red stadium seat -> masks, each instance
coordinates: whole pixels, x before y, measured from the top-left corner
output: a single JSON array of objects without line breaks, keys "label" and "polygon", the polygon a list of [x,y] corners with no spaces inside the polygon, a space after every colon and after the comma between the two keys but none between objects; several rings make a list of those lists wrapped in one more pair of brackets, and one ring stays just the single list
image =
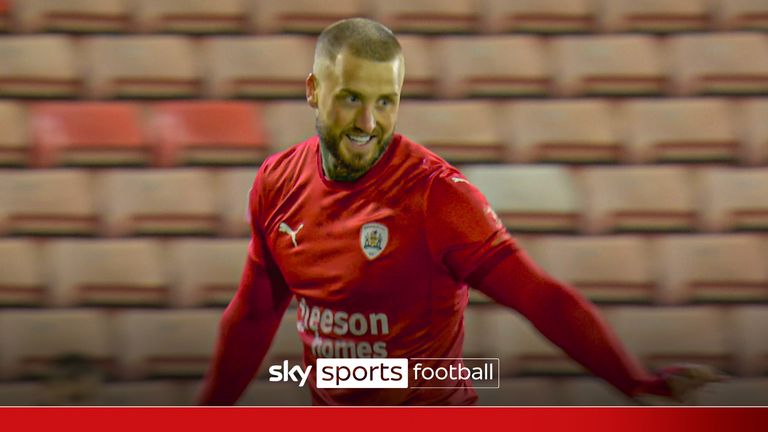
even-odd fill
[{"label": "red stadium seat", "polygon": [[760,238],[746,235],[691,235],[683,236],[673,235],[656,240],[653,254],[656,259],[659,272],[660,292],[660,302],[667,304],[694,302],[768,302],[768,269],[765,265],[768,260]]},{"label": "red stadium seat", "polygon": [[55,35],[41,35],[21,36],[15,35],[0,38],[0,57],[3,63],[0,69],[0,97],[7,98],[33,97],[44,98],[76,97],[79,93],[82,85],[78,63],[72,41],[68,37]]},{"label": "red stadium seat", "polygon": [[438,74],[435,67],[434,48],[432,40],[422,36],[410,35],[399,35],[398,38],[402,48],[407,70],[407,78],[405,78],[402,90],[402,97],[407,98],[413,97],[420,98],[426,98],[434,96],[438,91]]},{"label": "red stadium seat", "polygon": [[21,30],[29,32],[109,32],[128,32],[131,28],[131,0],[17,0],[14,5],[14,15]]},{"label": "red stadium seat", "polygon": [[0,101],[0,122],[3,126],[0,130],[0,166],[24,166],[29,164],[31,159],[31,153],[29,143],[26,110],[24,106],[18,103],[9,101]]},{"label": "red stadium seat", "polygon": [[217,33],[241,33],[247,31],[248,21],[248,15],[244,2],[240,0],[199,1],[193,2],[186,0],[133,0],[138,27],[143,31],[153,32],[202,34]]},{"label": "red stadium seat", "polygon": [[0,0],[0,32],[8,31],[10,29],[11,25],[12,0]]},{"label": "red stadium seat", "polygon": [[623,159],[623,150],[619,134],[614,125],[612,112],[614,108],[605,100],[557,100],[523,101],[505,104],[499,112],[498,123],[506,142],[510,145],[511,156],[514,161],[523,163],[538,162],[590,163],[597,162],[616,163]]},{"label": "red stadium seat", "polygon": [[53,304],[57,306],[120,306],[124,307],[139,306],[165,306],[169,304],[170,294],[163,254],[160,244],[155,241],[141,239],[101,240],[61,240],[50,243],[46,250],[50,264]]},{"label": "red stadium seat", "polygon": [[768,339],[765,334],[765,330],[768,326],[768,308],[764,305],[741,306],[733,309],[733,336],[739,361],[739,371],[741,375],[750,376],[760,376],[765,377],[768,373]]},{"label": "red stadium seat", "polygon": [[365,16],[367,11],[365,0],[326,0],[321,3],[313,0],[282,0],[278,1],[262,1],[254,2],[253,21],[254,19],[258,33],[299,33],[318,34],[327,26],[343,18]]},{"label": "red stadium seat", "polygon": [[720,26],[729,30],[758,30],[763,31],[768,30],[768,4],[762,0],[716,0],[716,6],[717,16]]},{"label": "red stadium seat", "polygon": [[682,31],[706,31],[710,26],[711,19],[707,0],[677,0],[673,1],[655,0],[647,1],[619,0],[601,1],[601,20],[605,29],[614,32],[649,32],[660,33]]},{"label": "red stadium seat", "polygon": [[34,165],[45,167],[59,165],[148,165],[152,158],[151,149],[144,137],[141,122],[141,112],[138,106],[132,103],[80,102],[45,102],[31,105],[29,111],[31,132],[35,155]]},{"label": "red stadium seat", "polygon": [[650,36],[625,34],[621,35],[580,36],[565,37],[555,40],[552,46],[554,69],[561,92],[566,96],[583,95],[658,95],[665,91],[666,81],[662,58],[656,41]]},{"label": "red stadium seat", "polygon": [[[437,40],[435,50],[440,72],[438,76],[441,80],[441,95],[448,97],[505,96],[543,96],[548,94],[552,83],[545,59],[543,42],[537,38],[528,36],[474,36],[472,37],[444,37]],[[410,65],[407,57],[406,62],[408,69]]]},{"label": "red stadium seat", "polygon": [[101,175],[99,183],[102,187],[101,201],[106,228],[110,234],[118,236],[125,235],[211,235],[218,232],[219,224],[214,192],[215,187],[213,175],[205,170],[197,169],[185,169],[181,170],[112,170]]},{"label": "red stadium seat", "polygon": [[251,231],[250,225],[248,219],[248,208],[250,191],[256,176],[258,168],[239,168],[223,170],[218,174],[217,189],[216,195],[218,199],[217,206],[223,225],[223,232],[225,235],[242,237],[249,236]]},{"label": "red stadium seat", "polygon": [[742,153],[739,143],[738,129],[732,116],[733,108],[726,100],[703,98],[687,98],[669,99],[650,99],[627,102],[621,109],[624,119],[628,155],[630,161],[643,163],[654,162],[735,162],[741,158]]},{"label": "red stadium seat", "polygon": [[0,172],[0,224],[0,233],[22,235],[93,235],[99,232],[99,220],[95,203],[92,177],[86,171],[70,170],[7,170]]},{"label": "red stadium seat", "polygon": [[494,106],[488,102],[476,101],[436,102],[426,101],[406,101],[400,104],[399,114],[398,131],[414,141],[427,147],[445,159],[454,162],[496,162],[504,159],[505,147],[497,130],[493,115]]},{"label": "red stadium seat", "polygon": [[698,178],[699,194],[701,198],[700,208],[704,224],[707,229],[713,231],[727,231],[768,230],[768,168],[711,168],[700,173]]},{"label": "red stadium seat", "polygon": [[284,150],[309,138],[317,134],[315,119],[315,115],[312,109],[305,100],[283,100],[279,101],[272,101],[265,105],[265,109],[264,116],[269,139],[269,145],[270,151],[275,152]]},{"label": "red stadium seat", "polygon": [[262,107],[251,103],[229,101],[213,102],[195,101],[193,102],[168,102],[153,104],[152,109],[152,129],[159,156],[158,164],[162,166],[180,165],[250,165],[260,162],[268,154],[267,139],[262,121]]},{"label": "red stadium seat", "polygon": [[589,233],[629,232],[691,231],[696,228],[697,219],[690,173],[683,168],[675,166],[654,166],[624,167],[597,167],[584,169],[583,182],[587,193],[586,206],[588,229]]},{"label": "red stadium seat", "polygon": [[152,98],[195,97],[201,94],[202,86],[195,43],[191,40],[181,36],[161,35],[151,36],[97,36],[85,39],[83,43],[85,63],[87,70],[89,91],[91,96],[99,98]]},{"label": "red stadium seat", "polygon": [[680,94],[691,95],[714,94],[750,94],[755,93],[764,94],[768,93],[768,36],[755,33],[707,33],[675,36],[668,41],[670,64],[676,88]]},{"label": "red stadium seat", "polygon": [[484,2],[485,8],[485,27],[491,32],[560,33],[590,32],[596,29],[596,16],[592,1],[588,0],[488,0]]},{"label": "red stadium seat", "polygon": [[479,31],[481,22],[481,16],[473,0],[455,0],[446,2],[441,0],[413,0],[406,2],[395,2],[388,0],[372,0],[371,6],[374,18],[390,28],[397,33],[429,33],[433,34],[454,33],[470,33]]},{"label": "red stadium seat", "polygon": [[768,116],[768,100],[764,99],[748,99],[739,105],[741,122],[740,125],[740,131],[742,134],[742,142],[745,148],[745,162],[752,165],[768,164],[768,124],[765,120]]},{"label": "red stadium seat", "polygon": [[219,98],[284,98],[305,96],[305,79],[312,70],[312,64],[314,56],[314,42],[311,38],[303,36],[261,36],[244,38],[226,37],[212,37],[203,42],[205,57],[208,67],[207,75],[210,95]]},{"label": "red stadium seat", "polygon": [[12,239],[2,239],[0,243],[0,306],[44,306],[47,295],[43,266],[41,261],[42,255],[39,245],[32,240]]}]

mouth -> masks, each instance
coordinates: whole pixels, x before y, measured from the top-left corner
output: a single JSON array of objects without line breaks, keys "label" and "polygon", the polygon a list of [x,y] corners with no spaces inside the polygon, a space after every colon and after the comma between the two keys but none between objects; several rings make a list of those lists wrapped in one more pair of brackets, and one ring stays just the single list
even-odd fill
[{"label": "mouth", "polygon": [[345,135],[348,140],[354,145],[360,147],[364,147],[371,143],[375,140],[375,135],[361,134],[354,134],[350,133]]}]

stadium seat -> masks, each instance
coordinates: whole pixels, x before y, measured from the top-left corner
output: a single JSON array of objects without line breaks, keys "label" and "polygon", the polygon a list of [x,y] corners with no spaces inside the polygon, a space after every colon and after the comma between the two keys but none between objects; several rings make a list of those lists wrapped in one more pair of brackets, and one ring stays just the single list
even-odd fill
[{"label": "stadium seat", "polygon": [[94,195],[92,178],[87,172],[72,170],[0,170],[0,233],[9,234],[58,235],[93,235],[99,232],[99,220]]},{"label": "stadium seat", "polygon": [[269,148],[271,152],[275,152],[284,150],[296,144],[300,143],[317,134],[315,119],[315,113],[305,100],[282,100],[280,101],[272,101],[265,105],[264,115],[269,143]]},{"label": "stadium seat", "polygon": [[361,17],[367,14],[366,0],[327,0],[321,3],[311,0],[283,0],[278,2],[270,1],[260,1],[254,2],[253,18],[256,29],[259,33],[295,33],[318,34],[327,26],[341,19],[349,17]]},{"label": "stadium seat", "polygon": [[181,36],[162,35],[150,36],[97,36],[88,38],[83,41],[84,55],[88,78],[89,96],[99,98],[160,98],[195,97],[201,94],[202,84],[195,43],[191,40]]},{"label": "stadium seat", "polygon": [[666,98],[628,101],[621,109],[624,119],[627,150],[630,161],[642,163],[655,162],[733,162],[740,160],[742,152],[739,143],[738,129],[732,118],[733,107],[726,101],[712,98]]},{"label": "stadium seat", "polygon": [[8,31],[11,27],[11,12],[12,0],[0,0],[0,32]]},{"label": "stadium seat", "polygon": [[760,239],[749,235],[680,235],[666,236],[655,241],[653,255],[656,261],[660,291],[659,301],[664,304],[675,304],[693,302],[768,302],[768,256]]},{"label": "stadium seat", "polygon": [[122,102],[43,102],[34,104],[29,107],[30,128],[34,155],[33,164],[39,167],[48,167],[57,165],[82,166],[117,165],[148,165],[152,159],[152,150],[144,136],[141,111],[137,104]]},{"label": "stadium seat", "polygon": [[682,35],[672,37],[668,42],[669,61],[676,90],[679,94],[690,95],[715,94],[768,94],[768,36],[756,33],[713,33]]},{"label": "stadium seat", "polygon": [[723,167],[703,170],[699,175],[698,180],[699,194],[701,201],[699,205],[704,225],[709,231],[727,231],[768,230],[768,168],[727,168]]},{"label": "stadium seat", "polygon": [[388,0],[371,0],[373,18],[390,28],[396,33],[416,33],[435,34],[458,33],[471,33],[479,31],[481,22],[481,16],[473,0],[455,0],[451,1],[431,0],[413,0],[406,2],[396,2]]},{"label": "stadium seat", "polygon": [[0,166],[25,166],[31,163],[31,152],[28,140],[27,115],[25,107],[21,104],[9,101],[0,101],[0,122],[3,126],[0,130]]},{"label": "stadium seat", "polygon": [[627,347],[630,352],[637,356],[644,365],[651,370],[680,363],[695,363],[709,365],[727,373],[734,372],[735,359],[731,349],[730,333],[725,314],[717,307],[704,306],[688,307],[669,307],[665,308],[653,307],[624,306],[605,313],[610,326],[615,330],[618,337]]},{"label": "stadium seat", "polygon": [[768,30],[768,4],[762,0],[717,0],[715,9],[720,26],[728,30],[758,30],[763,31]]},{"label": "stadium seat", "polygon": [[768,327],[768,308],[764,305],[750,305],[748,306],[741,306],[733,310],[733,336],[739,361],[739,374],[745,376],[761,376],[765,378],[768,374],[768,339],[764,333]]},{"label": "stadium seat", "polygon": [[145,381],[119,382],[112,382],[104,384],[101,388],[88,403],[88,405],[105,406],[168,406],[191,405],[191,403],[184,400],[183,393],[183,383],[172,380],[147,380]]},{"label": "stadium seat", "polygon": [[490,103],[479,101],[434,102],[430,101],[404,101],[400,106],[399,112],[398,131],[416,142],[425,146],[450,162],[496,162],[504,159],[505,147],[497,130],[494,118],[494,106]]},{"label": "stadium seat", "polygon": [[581,198],[570,172],[564,167],[554,166],[466,165],[461,169],[467,179],[481,191],[506,227],[513,232],[577,232],[580,226]]},{"label": "stadium seat", "polygon": [[21,239],[1,239],[0,244],[0,307],[17,306],[41,306],[45,304],[47,294],[42,257],[39,245],[33,241]]},{"label": "stadium seat", "polygon": [[157,378],[200,378],[208,368],[218,334],[218,325],[222,311],[218,309],[199,309],[195,310],[140,310],[122,311],[113,318],[114,330],[112,335],[120,368],[120,375],[123,379],[130,380]]},{"label": "stadium seat", "polygon": [[678,0],[674,1],[656,0],[638,2],[630,0],[602,0],[601,5],[601,19],[604,29],[613,32],[643,32],[662,33],[684,31],[707,31],[711,23],[708,0]]},{"label": "stadium seat", "polygon": [[78,97],[82,86],[79,67],[74,45],[69,37],[55,35],[14,35],[0,38],[0,56],[3,60],[0,69],[0,98],[57,98]]},{"label": "stadium seat", "polygon": [[170,292],[163,247],[154,240],[132,239],[110,240],[100,239],[98,240],[60,240],[49,243],[46,250],[50,276],[52,303],[56,306],[117,306],[121,307],[142,306],[168,306],[170,299]]},{"label": "stadium seat", "polygon": [[114,359],[108,327],[108,318],[106,313],[101,311],[72,309],[64,310],[21,310],[14,309],[0,311],[0,356],[0,377],[5,380],[16,380],[34,378],[50,378],[60,365],[70,359],[80,359],[88,369],[108,375],[114,374]]},{"label": "stadium seat", "polygon": [[435,62],[434,54],[434,45],[433,41],[423,36],[411,35],[398,35],[398,40],[402,48],[407,70],[406,76],[401,93],[402,98],[429,98],[435,96],[438,91],[438,75]]},{"label": "stadium seat", "polygon": [[232,298],[238,287],[242,273],[248,249],[248,239],[185,239],[171,242],[168,248],[168,265],[170,266],[171,282],[174,287],[172,303],[174,307],[226,306]]},{"label": "stadium seat", "polygon": [[741,123],[739,123],[743,146],[745,151],[744,158],[744,162],[751,165],[763,165],[768,164],[768,124],[765,120],[768,116],[768,100],[760,98],[756,99],[749,98],[738,104]]},{"label": "stadium seat", "polygon": [[51,396],[48,391],[48,386],[43,382],[17,381],[16,382],[0,383],[0,406],[32,406],[51,405],[53,401]]},{"label": "stadium seat", "polygon": [[543,33],[567,33],[590,32],[596,29],[596,14],[591,0],[485,0],[484,5],[484,27],[489,31],[496,33],[506,32]]},{"label": "stadium seat", "polygon": [[260,162],[268,153],[268,145],[263,123],[261,106],[252,103],[229,101],[192,101],[190,102],[169,102],[157,103],[152,106],[152,130],[159,157],[157,163],[161,166],[186,165],[251,165]]},{"label": "stadium seat", "polygon": [[626,34],[622,35],[575,36],[556,39],[552,44],[553,68],[561,93],[566,96],[603,95],[657,95],[665,92],[666,81],[662,59],[657,43],[651,36]]},{"label": "stadium seat", "polygon": [[716,383],[710,384],[702,391],[698,395],[698,405],[705,406],[764,406],[768,405],[768,378],[753,378],[749,379],[738,378],[734,379],[730,379],[722,383]]},{"label": "stadium seat", "polygon": [[222,231],[223,235],[245,237],[250,235],[251,229],[248,220],[248,212],[249,194],[258,170],[257,168],[239,168],[235,169],[229,169],[219,172],[217,179],[217,207],[223,224]]},{"label": "stadium seat", "polygon": [[584,99],[586,100],[557,100],[523,101],[506,104],[499,111],[498,124],[505,140],[509,145],[512,159],[516,162],[528,163],[535,162],[585,163],[615,163],[621,161],[623,156],[622,143],[613,121],[613,107],[608,101]]},{"label": "stadium seat", "polygon": [[530,251],[536,263],[556,279],[569,283],[595,302],[615,302],[650,303],[654,301],[656,287],[649,245],[642,237],[628,236],[565,237],[559,236],[546,236],[536,241]]},{"label": "stadium seat", "polygon": [[191,2],[187,0],[133,0],[137,22],[139,30],[150,32],[203,34],[242,33],[246,31],[248,26],[248,14],[244,2],[240,0],[195,1]]},{"label": "stadium seat", "polygon": [[16,0],[14,4],[14,14],[18,26],[21,31],[32,32],[64,32],[87,33],[92,32],[113,33],[131,31],[131,0],[125,0]]},{"label": "stadium seat", "polygon": [[117,236],[126,235],[212,235],[218,231],[219,223],[215,202],[213,178],[211,173],[201,169],[186,169],[172,170],[115,170],[103,173],[100,179],[103,215],[109,234]]},{"label": "stadium seat", "polygon": [[563,379],[557,389],[561,399],[561,405],[572,406],[621,406],[632,405],[632,401],[615,388],[604,381],[593,377],[575,377]]},{"label": "stadium seat", "polygon": [[586,192],[586,207],[588,231],[593,234],[615,232],[693,231],[697,226],[696,212],[690,174],[685,168],[674,166],[649,166],[633,167],[623,166],[621,167],[591,167],[584,170],[582,177]]},{"label": "stadium seat", "polygon": [[305,36],[261,36],[257,37],[212,37],[203,42],[204,57],[207,65],[208,94],[217,98],[296,98],[305,96],[305,81],[312,68],[314,53],[313,39]]},{"label": "stadium seat", "polygon": [[[545,62],[544,45],[540,39],[529,36],[480,36],[464,37],[439,37],[434,45],[441,84],[440,92],[443,97],[495,97],[518,96],[546,96],[550,91],[552,82]],[[407,58],[405,63],[410,66]]]}]

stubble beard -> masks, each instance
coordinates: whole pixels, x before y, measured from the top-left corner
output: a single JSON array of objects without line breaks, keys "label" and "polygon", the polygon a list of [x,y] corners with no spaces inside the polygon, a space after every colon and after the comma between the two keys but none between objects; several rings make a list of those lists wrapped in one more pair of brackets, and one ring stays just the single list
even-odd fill
[{"label": "stubble beard", "polygon": [[383,138],[378,138],[377,148],[374,157],[367,161],[362,156],[353,154],[353,161],[345,160],[341,154],[340,147],[345,131],[341,131],[339,135],[335,135],[318,119],[316,119],[316,127],[320,141],[323,166],[326,176],[330,179],[336,181],[354,181],[361,177],[373,167],[390,144],[393,134],[391,133],[387,136]]}]

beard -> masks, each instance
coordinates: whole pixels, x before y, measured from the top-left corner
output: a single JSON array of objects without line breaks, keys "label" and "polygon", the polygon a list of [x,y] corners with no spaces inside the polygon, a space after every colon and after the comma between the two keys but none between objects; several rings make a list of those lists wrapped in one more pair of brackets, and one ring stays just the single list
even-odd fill
[{"label": "beard", "polygon": [[335,135],[320,119],[316,119],[316,127],[323,151],[323,164],[328,178],[339,181],[353,181],[365,174],[380,158],[389,145],[393,135],[392,133],[383,138],[378,128],[371,134],[376,136],[375,148],[373,154],[362,154],[351,152],[341,153],[341,142],[346,134],[356,132],[356,130],[342,130]]}]

